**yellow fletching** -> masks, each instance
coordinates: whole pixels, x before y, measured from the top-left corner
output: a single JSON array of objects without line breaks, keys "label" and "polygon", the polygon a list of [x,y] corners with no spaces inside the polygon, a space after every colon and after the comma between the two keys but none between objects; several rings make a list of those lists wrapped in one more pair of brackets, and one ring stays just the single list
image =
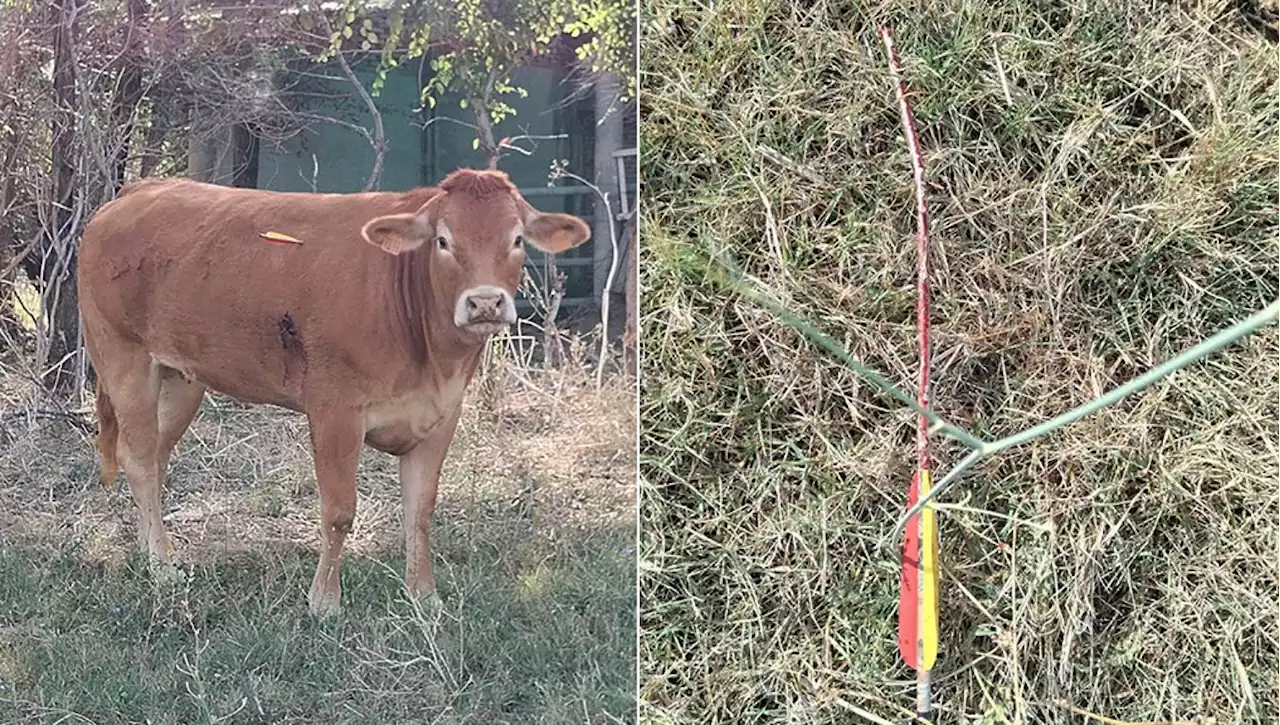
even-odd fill
[{"label": "yellow fletching", "polygon": [[[935,509],[929,504],[919,514],[920,585],[918,592],[920,608],[918,630],[920,653],[918,669],[923,671],[932,670],[936,659],[938,644],[938,535]],[[931,489],[931,478],[929,470],[920,470],[918,496],[923,498]]]},{"label": "yellow fletching", "polygon": [[302,244],[303,242],[291,236],[279,232],[271,231],[259,233],[260,237],[268,241],[279,242],[283,242],[297,244]]}]

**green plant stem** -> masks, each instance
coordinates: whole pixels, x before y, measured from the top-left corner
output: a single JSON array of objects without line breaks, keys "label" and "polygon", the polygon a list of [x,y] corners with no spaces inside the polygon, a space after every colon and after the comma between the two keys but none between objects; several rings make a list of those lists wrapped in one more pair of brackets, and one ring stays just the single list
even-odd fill
[{"label": "green plant stem", "polygon": [[1077,421],[1115,403],[1132,394],[1140,391],[1163,378],[1187,367],[1191,364],[1254,332],[1280,317],[1280,299],[1265,308],[1231,327],[1221,331],[1174,357],[1094,400],[1029,429],[988,444],[989,453],[996,453],[1031,440]]},{"label": "green plant stem", "polygon": [[985,441],[946,420],[932,410],[921,405],[912,397],[872,369],[862,364],[832,338],[756,289],[733,263],[721,255],[715,255],[715,261],[729,276],[729,286],[740,294],[767,309],[814,344],[832,355],[858,374],[930,422],[931,429],[961,442],[972,450],[932,488],[904,513],[893,528],[892,537],[897,539],[902,534],[908,521],[957,482],[965,471],[980,461],[1007,449],[1041,437],[1116,403],[1273,322],[1280,318],[1280,300],[1275,301],[1262,310],[1226,329],[1219,332],[1139,376],[1101,396],[1036,426],[995,441]]},{"label": "green plant stem", "polygon": [[773,300],[753,288],[730,262],[718,258],[717,262],[730,274],[731,279],[729,283],[738,293],[767,309],[814,344],[830,354],[877,387],[928,420],[932,430],[959,441],[971,448],[979,449],[987,443],[962,428],[951,423],[932,410],[920,405],[917,400],[872,369],[862,364],[850,353],[833,339]]},{"label": "green plant stem", "polygon": [[1104,395],[1036,426],[993,442],[983,443],[953,467],[937,486],[932,488],[904,513],[893,530],[893,538],[900,536],[907,522],[934,499],[943,493],[959,479],[960,473],[979,461],[1007,449],[1033,440],[1077,421],[1147,387],[1273,322],[1280,318],[1280,299],[1262,310],[1226,329],[1221,331]]}]

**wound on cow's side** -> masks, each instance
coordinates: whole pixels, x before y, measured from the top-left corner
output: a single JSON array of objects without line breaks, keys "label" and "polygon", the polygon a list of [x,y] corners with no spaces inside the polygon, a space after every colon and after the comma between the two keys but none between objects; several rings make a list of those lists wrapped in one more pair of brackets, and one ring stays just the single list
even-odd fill
[{"label": "wound on cow's side", "polygon": [[278,320],[279,336],[284,354],[284,383],[287,387],[290,383],[299,384],[306,372],[306,355],[300,331],[290,314],[287,312]]},{"label": "wound on cow's side", "polygon": [[290,314],[286,312],[279,320],[279,331],[282,347],[286,350],[293,348],[301,349],[301,339],[297,328]]}]

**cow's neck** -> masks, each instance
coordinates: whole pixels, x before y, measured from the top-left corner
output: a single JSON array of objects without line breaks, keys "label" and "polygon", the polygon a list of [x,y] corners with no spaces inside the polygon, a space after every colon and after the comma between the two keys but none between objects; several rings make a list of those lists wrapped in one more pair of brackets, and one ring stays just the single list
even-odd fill
[{"label": "cow's neck", "polygon": [[[431,315],[419,321],[427,354],[425,360],[419,361],[406,355],[403,371],[386,397],[373,402],[365,408],[365,442],[377,449],[395,455],[404,455],[429,436],[436,427],[455,417],[463,401],[466,389],[477,368],[483,349],[483,343],[463,339],[454,331],[434,322]],[[452,328],[452,320],[447,320],[448,325]]]},{"label": "cow's neck", "polygon": [[393,285],[392,304],[403,338],[403,348],[408,356],[410,365],[419,375],[420,381],[430,384],[454,380],[457,375],[468,381],[477,366],[485,341],[464,336],[453,323],[451,315],[444,314],[444,305],[435,299],[429,284],[428,266],[431,258],[429,251],[416,251],[394,257],[395,284]]},{"label": "cow's neck", "polygon": [[429,376],[439,379],[452,379],[457,376],[461,376],[468,381],[475,371],[487,340],[477,340],[463,335],[453,323],[451,316],[447,319],[436,311],[429,311],[423,321],[423,329],[428,351],[424,367]]}]

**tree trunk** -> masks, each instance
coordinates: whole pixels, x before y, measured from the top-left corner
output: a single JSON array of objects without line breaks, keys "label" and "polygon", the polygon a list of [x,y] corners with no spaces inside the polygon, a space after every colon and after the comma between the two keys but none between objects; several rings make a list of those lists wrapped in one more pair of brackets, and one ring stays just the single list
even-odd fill
[{"label": "tree trunk", "polygon": [[14,186],[19,145],[19,140],[13,124],[3,124],[7,130],[0,142],[0,212],[0,326],[6,334],[17,330],[16,316],[14,308],[13,265],[14,255],[21,253],[19,242],[15,235],[9,210],[14,201]]},{"label": "tree trunk", "polygon": [[492,69],[483,86],[475,96],[468,99],[476,122],[476,129],[479,147],[485,158],[485,168],[489,170],[497,170],[501,154],[501,148],[494,136],[492,119],[489,104],[492,97],[497,77],[497,69]]},{"label": "tree trunk", "polygon": [[259,144],[258,138],[247,124],[239,123],[232,127],[233,174],[232,186],[243,188],[256,188],[258,180]]},{"label": "tree trunk", "polygon": [[188,178],[204,182],[223,185],[231,184],[233,178],[232,159],[232,127],[218,124],[201,117],[199,108],[192,108],[191,113],[191,122],[188,133],[187,174]]},{"label": "tree trunk", "polygon": [[365,135],[371,146],[375,156],[373,166],[364,186],[363,191],[376,191],[379,187],[388,145],[386,141],[382,115],[369,93],[355,74],[344,54],[340,50],[336,55],[340,68],[363,102],[372,119],[373,132],[365,131]]},{"label": "tree trunk", "polygon": [[485,168],[489,170],[497,170],[501,154],[501,150],[494,137],[492,120],[486,100],[471,99],[470,103],[476,123],[477,138],[479,139],[479,149],[485,156]]},{"label": "tree trunk", "polygon": [[116,128],[120,130],[114,161],[114,190],[118,190],[124,182],[135,129],[138,109],[142,99],[142,71],[144,63],[142,39],[142,25],[145,21],[147,6],[145,0],[128,0],[128,23],[123,51],[120,57],[120,70],[118,90],[113,103],[112,114]]},{"label": "tree trunk", "polygon": [[[619,80],[617,74],[607,73],[596,79],[594,94],[595,129],[594,150],[594,183],[603,192],[609,195],[611,211],[616,215],[621,209],[615,160],[613,154],[623,148],[623,114],[613,106],[619,95]],[[610,241],[612,228],[616,228],[616,221],[600,197],[594,198],[594,220],[592,234],[593,264],[592,284],[595,301],[601,310],[605,309],[603,295],[613,265],[617,265],[621,260],[613,259],[613,250]]]},{"label": "tree trunk", "polygon": [[153,175],[161,160],[161,148],[167,129],[167,119],[164,115],[168,110],[161,100],[160,91],[153,91],[151,95],[149,122],[141,151],[140,170],[139,174],[140,178],[147,178]]},{"label": "tree trunk", "polygon": [[76,257],[70,226],[76,181],[75,150],[78,144],[75,117],[76,99],[74,53],[75,33],[74,22],[80,0],[62,0],[50,8],[53,19],[53,90],[55,105],[52,123],[52,208],[48,213],[41,285],[42,309],[47,337],[42,360],[43,381],[49,392],[66,393],[72,390],[76,377],[73,359],[80,348],[79,319],[75,269]]}]

